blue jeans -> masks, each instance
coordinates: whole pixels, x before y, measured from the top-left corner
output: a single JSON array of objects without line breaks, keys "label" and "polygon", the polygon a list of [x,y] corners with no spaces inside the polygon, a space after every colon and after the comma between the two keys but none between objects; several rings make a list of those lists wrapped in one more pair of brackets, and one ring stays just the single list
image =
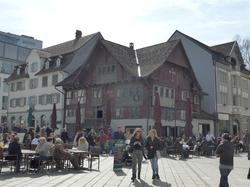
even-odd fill
[{"label": "blue jeans", "polygon": [[153,175],[157,175],[158,173],[158,159],[156,155],[151,159],[150,158],[151,166],[153,171]]},{"label": "blue jeans", "polygon": [[224,169],[220,168],[220,173],[221,175],[219,187],[229,187],[228,180],[228,175],[230,174],[231,170],[232,169]]}]

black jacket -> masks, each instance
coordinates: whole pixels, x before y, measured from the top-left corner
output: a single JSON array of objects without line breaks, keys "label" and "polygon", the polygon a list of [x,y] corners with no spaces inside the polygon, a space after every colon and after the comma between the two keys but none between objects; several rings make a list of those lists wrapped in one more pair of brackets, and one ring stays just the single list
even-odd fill
[{"label": "black jacket", "polygon": [[16,157],[14,156],[13,155],[18,155],[18,160],[21,160],[22,156],[21,147],[19,143],[14,141],[10,143],[8,149],[8,155],[12,155],[13,156],[8,157],[10,161],[11,160],[16,160]]},{"label": "black jacket", "polygon": [[216,150],[216,154],[219,155],[220,159],[220,164],[228,166],[233,166],[233,163],[234,149],[233,145],[230,141],[226,140],[224,142],[223,140],[219,146],[218,146]]},{"label": "black jacket", "polygon": [[154,138],[153,142],[152,140],[149,136],[146,141],[146,146],[145,146],[147,150],[147,155],[148,159],[151,159],[155,157],[157,149],[158,150],[159,150],[159,146],[160,140],[158,138]]},{"label": "black jacket", "polygon": [[[132,137],[130,141],[130,148],[133,150],[142,150],[143,152],[144,148],[144,141],[142,137],[140,140],[136,140],[135,137]],[[140,141],[141,145],[137,144],[133,144],[137,141]]]}]

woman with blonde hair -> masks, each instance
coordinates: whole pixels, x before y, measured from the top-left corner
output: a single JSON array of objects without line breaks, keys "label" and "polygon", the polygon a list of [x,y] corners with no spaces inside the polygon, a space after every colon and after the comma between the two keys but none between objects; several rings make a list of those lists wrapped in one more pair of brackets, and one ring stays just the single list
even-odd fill
[{"label": "woman with blonde hair", "polygon": [[144,143],[143,137],[142,134],[142,129],[140,128],[136,128],[134,131],[133,135],[132,135],[130,143],[130,147],[132,151],[132,179],[133,183],[136,177],[137,163],[138,165],[138,179],[140,179],[141,167],[143,157]]},{"label": "woman with blonde hair", "polygon": [[148,136],[146,140],[146,144],[145,146],[147,150],[147,158],[150,159],[153,174],[152,179],[158,178],[156,179],[159,179],[160,178],[158,172],[158,158],[156,153],[159,148],[160,140],[158,136],[157,135],[157,131],[155,129],[151,129],[149,132]]},{"label": "woman with blonde hair", "polygon": [[85,137],[80,137],[78,141],[78,144],[77,149],[84,151],[88,151],[89,145]]}]

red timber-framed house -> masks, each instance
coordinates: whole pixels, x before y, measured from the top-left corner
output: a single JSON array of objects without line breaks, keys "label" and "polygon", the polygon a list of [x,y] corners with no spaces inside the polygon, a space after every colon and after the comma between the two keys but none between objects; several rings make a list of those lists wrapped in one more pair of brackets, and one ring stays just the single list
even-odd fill
[{"label": "red timber-framed house", "polygon": [[[99,129],[104,127],[110,123],[111,128],[115,131],[118,127],[131,128],[142,127],[146,133],[153,126],[155,121],[153,118],[154,92],[158,92],[160,96],[161,116],[161,121],[165,135],[179,135],[183,132],[186,121],[187,99],[191,97],[192,113],[200,113],[201,90],[190,66],[183,47],[180,40],[171,41],[139,49],[135,50],[132,42],[129,47],[123,46],[100,38],[94,48],[87,54],[88,58],[83,59],[79,68],[72,74],[57,85],[63,87],[65,97],[64,116],[64,124],[67,128],[70,134],[73,134],[78,126],[81,128],[92,128]],[[80,103],[81,113],[81,124],[76,124],[76,110],[78,101]]]}]

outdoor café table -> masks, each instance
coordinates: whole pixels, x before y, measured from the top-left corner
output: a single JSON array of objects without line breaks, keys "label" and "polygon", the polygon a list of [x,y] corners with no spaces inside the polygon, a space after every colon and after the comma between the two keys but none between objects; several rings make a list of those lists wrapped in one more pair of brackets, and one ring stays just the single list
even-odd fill
[{"label": "outdoor caf\u00e9 table", "polygon": [[85,158],[90,154],[88,153],[90,152],[81,150],[74,148],[72,149],[68,149],[68,153],[69,151],[72,155],[73,153],[74,158],[75,157],[81,158],[79,157],[81,156],[83,162],[84,158]]},{"label": "outdoor caf\u00e9 table", "polygon": [[26,167],[26,171],[28,171],[30,160],[30,156],[37,155],[39,155],[33,150],[23,149],[21,150],[25,163]]}]

